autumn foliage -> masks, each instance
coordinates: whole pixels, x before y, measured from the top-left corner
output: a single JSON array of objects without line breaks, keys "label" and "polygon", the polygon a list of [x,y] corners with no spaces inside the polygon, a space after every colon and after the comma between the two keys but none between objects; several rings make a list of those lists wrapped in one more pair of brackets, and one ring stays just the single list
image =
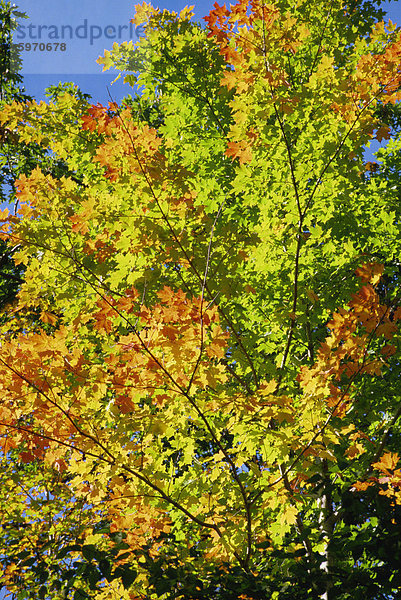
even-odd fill
[{"label": "autumn foliage", "polygon": [[[1,110],[0,119],[22,142],[41,144],[65,166],[59,177],[38,167],[18,179],[18,214],[2,213],[2,238],[19,246],[14,261],[27,267],[16,302],[6,308],[0,355],[0,423],[4,585],[19,598],[229,598],[345,598],[386,597],[401,586],[393,530],[400,532],[401,478],[399,455],[401,400],[399,391],[400,309],[398,261],[401,248],[399,190],[387,175],[398,168],[399,139],[378,111],[401,100],[401,32],[390,22],[369,23],[358,10],[340,2],[279,0],[270,4],[255,0],[213,8],[204,27],[192,22],[189,8],[178,15],[143,4],[136,9],[135,21],[147,30],[140,42],[117,44],[98,61],[105,69],[116,65],[129,84],[142,86],[139,99],[93,106],[77,95],[61,94],[51,103],[12,103]],[[390,139],[374,170],[364,163],[364,148],[371,139]],[[377,552],[377,535],[388,550]]]}]

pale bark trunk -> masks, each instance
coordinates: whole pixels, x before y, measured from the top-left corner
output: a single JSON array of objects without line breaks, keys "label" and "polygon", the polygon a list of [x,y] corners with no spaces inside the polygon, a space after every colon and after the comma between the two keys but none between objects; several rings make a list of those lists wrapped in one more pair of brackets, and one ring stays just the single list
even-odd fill
[{"label": "pale bark trunk", "polygon": [[322,460],[322,492],[318,500],[318,505],[320,509],[319,520],[319,526],[320,530],[324,536],[325,544],[324,556],[325,560],[321,563],[320,568],[326,575],[326,591],[319,597],[323,600],[332,600],[333,596],[332,597],[333,582],[331,578],[333,574],[334,558],[330,550],[330,544],[334,528],[335,520],[335,516],[331,494],[325,490],[327,490],[327,485],[329,482],[329,474],[326,460]]}]

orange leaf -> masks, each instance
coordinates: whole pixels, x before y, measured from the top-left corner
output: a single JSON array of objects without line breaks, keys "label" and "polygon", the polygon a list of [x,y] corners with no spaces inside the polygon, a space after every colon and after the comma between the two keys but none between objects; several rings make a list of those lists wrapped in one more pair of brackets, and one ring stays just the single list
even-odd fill
[{"label": "orange leaf", "polygon": [[395,469],[399,461],[399,457],[398,453],[386,452],[388,453],[384,454],[378,462],[371,464],[374,468],[383,472],[387,471],[391,471]]}]

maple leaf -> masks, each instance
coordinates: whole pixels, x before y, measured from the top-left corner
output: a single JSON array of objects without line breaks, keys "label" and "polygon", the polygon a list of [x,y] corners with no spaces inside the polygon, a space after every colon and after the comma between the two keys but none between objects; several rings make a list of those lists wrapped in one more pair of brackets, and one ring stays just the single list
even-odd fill
[{"label": "maple leaf", "polygon": [[379,462],[372,463],[372,466],[376,469],[384,472],[396,470],[395,469],[399,461],[399,457],[397,453],[386,452],[381,458]]},{"label": "maple leaf", "polygon": [[384,268],[383,265],[374,263],[366,263],[357,268],[356,273],[364,282],[368,282],[374,285],[378,283],[383,273]]},{"label": "maple leaf", "polygon": [[224,73],[224,74],[220,82],[221,86],[226,86],[229,90],[233,89],[236,85],[238,81],[238,80],[237,76],[234,70],[229,70]]},{"label": "maple leaf", "polygon": [[70,217],[70,220],[72,224],[71,230],[75,233],[79,233],[83,235],[88,234],[89,230],[88,224],[86,218],[81,216],[82,215],[75,215]]},{"label": "maple leaf", "polygon": [[376,139],[380,142],[382,142],[383,139],[388,140],[390,137],[390,128],[387,126],[383,126],[379,128],[376,133]]},{"label": "maple leaf", "polygon": [[354,483],[352,489],[356,491],[365,491],[374,483],[371,481],[368,481],[364,482],[358,482]]},{"label": "maple leaf", "polygon": [[136,25],[140,25],[147,22],[151,16],[158,13],[158,9],[156,9],[149,3],[143,1],[142,4],[138,4],[135,8],[135,17],[130,21]]},{"label": "maple leaf", "polygon": [[239,158],[240,165],[241,164],[252,161],[252,151],[250,146],[247,141],[243,140],[245,141],[239,142],[229,142],[227,146],[226,153],[225,151],[226,156],[233,158],[231,159]]}]

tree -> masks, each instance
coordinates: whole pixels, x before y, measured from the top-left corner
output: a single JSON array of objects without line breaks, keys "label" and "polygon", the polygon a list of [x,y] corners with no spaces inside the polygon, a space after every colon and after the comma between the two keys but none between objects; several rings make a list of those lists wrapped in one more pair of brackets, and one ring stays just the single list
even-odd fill
[{"label": "tree", "polygon": [[[19,74],[20,62],[18,53],[13,51],[12,34],[17,25],[16,16],[25,16],[9,3],[2,0],[0,4],[0,107],[14,99],[21,101],[28,100],[20,85],[23,77]],[[1,143],[0,158],[0,199],[2,203],[8,200],[13,201],[13,182],[16,178],[15,169],[12,165],[11,147],[15,147],[16,139],[7,128],[0,128],[0,139]],[[14,298],[21,280],[21,266],[18,270],[13,263],[12,258],[13,249],[1,240],[0,249],[0,306],[2,307]]]},{"label": "tree", "polygon": [[[10,205],[16,204],[15,182],[21,174],[29,175],[36,165],[40,165],[43,171],[60,176],[65,170],[65,166],[59,161],[50,156],[46,150],[38,144],[32,143],[20,143],[18,136],[6,127],[0,127],[0,202]],[[23,79],[20,73],[21,63],[18,47],[13,44],[13,34],[17,27],[17,19],[27,18],[25,14],[17,10],[16,6],[7,1],[0,0],[0,107],[10,102],[15,101],[27,103],[34,99],[26,93],[23,84]],[[0,306],[3,307],[12,302],[22,281],[23,271],[23,264],[16,267],[12,258],[15,247],[2,240],[0,246]],[[49,98],[56,97],[60,91],[69,91],[86,101],[89,97],[71,84],[59,84],[48,89]]]},{"label": "tree", "polygon": [[[49,491],[57,490],[58,496],[55,505],[60,513],[64,504],[60,478],[38,468],[38,464],[21,463],[18,459],[19,455],[13,456],[9,453],[2,462],[1,484],[6,498],[10,498],[10,492],[15,492],[12,512],[8,510],[2,523],[2,535],[6,553],[0,558],[3,567],[14,558],[12,547],[17,548],[17,543],[28,543],[29,550],[25,552],[25,558],[35,556],[38,567],[38,577],[43,577],[43,572],[40,568],[41,563],[37,559],[40,549],[48,540],[43,530],[38,537],[39,546],[34,551],[34,536],[27,541],[26,506],[24,502],[24,487],[30,482],[35,481],[36,492],[42,493],[42,506],[38,509],[49,514]],[[44,147],[34,143],[20,143],[18,136],[6,127],[0,127],[0,200],[9,206],[17,206],[15,182],[21,174],[29,175],[35,166],[39,165],[43,171],[59,177],[63,174],[67,174],[66,166],[59,160],[51,156]],[[26,16],[8,2],[0,1],[0,107],[14,100],[27,103],[33,100],[26,92],[22,84],[23,80],[20,72],[21,64],[17,47],[13,45],[13,33],[17,26],[17,20]],[[25,269],[23,264],[14,264],[13,255],[20,245],[3,238],[0,242],[0,306],[2,310],[1,321],[10,332],[20,331],[28,318],[31,328],[39,316],[35,310],[25,313],[25,318],[16,320],[12,316],[12,304],[22,283]],[[56,98],[59,93],[67,91],[86,102],[89,97],[71,84],[60,84],[47,89],[47,95],[51,98]],[[81,527],[86,520],[76,509],[74,516]],[[29,526],[30,537],[35,529],[35,522],[30,521]],[[75,532],[70,524],[71,536]],[[18,502],[17,495],[22,494]],[[4,583],[3,576],[0,583]]]},{"label": "tree", "polygon": [[[366,23],[362,17],[373,3],[311,2],[254,2],[212,9],[205,29],[191,22],[188,8],[178,15],[143,5],[137,8],[135,20],[147,28],[139,44],[117,44],[98,62],[121,69],[128,83],[142,86],[142,99],[123,105],[90,105],[73,95],[59,93],[50,104],[10,104],[1,112],[1,122],[23,142],[41,144],[69,168],[61,177],[38,168],[18,179],[19,215],[3,215],[3,236],[20,246],[16,259],[27,268],[11,321],[5,323],[0,359],[2,449],[6,466],[0,505],[6,527],[2,538],[6,586],[20,598],[149,598],[222,599],[396,598],[399,590],[400,473],[398,452],[401,414],[398,256],[400,251],[399,138],[395,135],[380,155],[381,164],[364,163],[363,152],[370,139],[391,138],[385,109],[400,100],[401,32],[390,23]],[[33,323],[24,317],[33,310],[39,318]]]}]

